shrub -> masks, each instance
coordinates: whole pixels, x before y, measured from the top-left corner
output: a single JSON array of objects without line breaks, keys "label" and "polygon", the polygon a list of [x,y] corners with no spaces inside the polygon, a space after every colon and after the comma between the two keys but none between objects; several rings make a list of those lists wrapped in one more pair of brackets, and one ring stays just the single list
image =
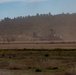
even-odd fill
[{"label": "shrub", "polygon": [[35,72],[42,72],[42,70],[40,69],[36,69]]},{"label": "shrub", "polygon": [[48,57],[49,55],[50,54],[45,54],[45,57]]},{"label": "shrub", "polygon": [[58,69],[58,67],[53,67],[53,71],[54,70]]},{"label": "shrub", "polygon": [[2,54],[2,57],[4,57],[4,54]]},{"label": "shrub", "polygon": [[8,68],[11,70],[21,70],[21,68],[13,67]]},{"label": "shrub", "polygon": [[31,69],[31,67],[26,68],[29,69]]},{"label": "shrub", "polygon": [[57,67],[49,67],[46,69],[51,70],[55,70],[59,68]]}]

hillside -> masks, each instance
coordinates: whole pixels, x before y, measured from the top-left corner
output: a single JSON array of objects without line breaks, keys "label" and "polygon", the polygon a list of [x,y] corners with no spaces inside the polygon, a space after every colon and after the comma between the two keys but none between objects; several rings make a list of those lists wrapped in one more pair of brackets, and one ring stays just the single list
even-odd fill
[{"label": "hillside", "polygon": [[52,15],[50,13],[48,14],[39,14],[41,15],[37,14],[36,16],[31,16],[19,17],[12,19],[8,18],[8,17],[3,19],[3,20],[0,21],[0,41],[37,41],[35,40],[40,41],[38,40],[42,41],[46,40],[49,41],[47,40],[54,41],[76,41],[76,31],[75,33],[76,29],[76,16],[75,12],[74,14],[68,14],[70,13],[64,14]]}]

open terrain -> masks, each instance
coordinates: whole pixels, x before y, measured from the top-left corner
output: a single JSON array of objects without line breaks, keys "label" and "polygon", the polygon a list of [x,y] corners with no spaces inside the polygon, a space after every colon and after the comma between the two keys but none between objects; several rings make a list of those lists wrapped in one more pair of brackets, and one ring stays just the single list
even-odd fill
[{"label": "open terrain", "polygon": [[44,41],[27,41],[23,42],[19,41],[21,42],[17,41],[19,42],[1,42],[0,45],[0,49],[25,49],[23,48],[30,49],[53,49],[57,48],[68,49],[76,49],[76,42],[58,42]]},{"label": "open terrain", "polygon": [[57,49],[0,49],[0,75],[76,75],[76,49],[61,49],[55,48]]}]

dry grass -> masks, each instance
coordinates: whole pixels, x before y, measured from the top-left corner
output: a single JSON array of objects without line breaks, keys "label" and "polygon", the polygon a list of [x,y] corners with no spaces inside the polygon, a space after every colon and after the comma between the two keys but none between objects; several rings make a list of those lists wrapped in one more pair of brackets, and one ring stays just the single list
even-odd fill
[{"label": "dry grass", "polygon": [[76,49],[2,49],[4,50],[0,50],[0,74],[3,75],[76,75]]}]

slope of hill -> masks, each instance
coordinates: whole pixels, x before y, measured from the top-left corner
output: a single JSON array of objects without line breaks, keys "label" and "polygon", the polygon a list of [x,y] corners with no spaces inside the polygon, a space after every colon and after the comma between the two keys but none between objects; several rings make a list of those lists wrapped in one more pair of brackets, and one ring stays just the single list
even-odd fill
[{"label": "slope of hill", "polygon": [[[48,40],[53,41],[51,40],[58,41],[63,41],[61,40],[68,41],[76,41],[76,31],[75,33],[76,29],[76,14],[74,13],[75,14],[71,14],[67,13],[69,14],[60,14],[56,15],[46,14],[42,14],[40,15],[38,14],[35,16],[19,17],[13,19],[7,18],[9,17],[5,18],[3,19],[5,20],[0,21],[0,40],[3,41],[24,41],[28,40],[26,41],[39,40]],[[51,31],[52,30],[54,31]]]}]

